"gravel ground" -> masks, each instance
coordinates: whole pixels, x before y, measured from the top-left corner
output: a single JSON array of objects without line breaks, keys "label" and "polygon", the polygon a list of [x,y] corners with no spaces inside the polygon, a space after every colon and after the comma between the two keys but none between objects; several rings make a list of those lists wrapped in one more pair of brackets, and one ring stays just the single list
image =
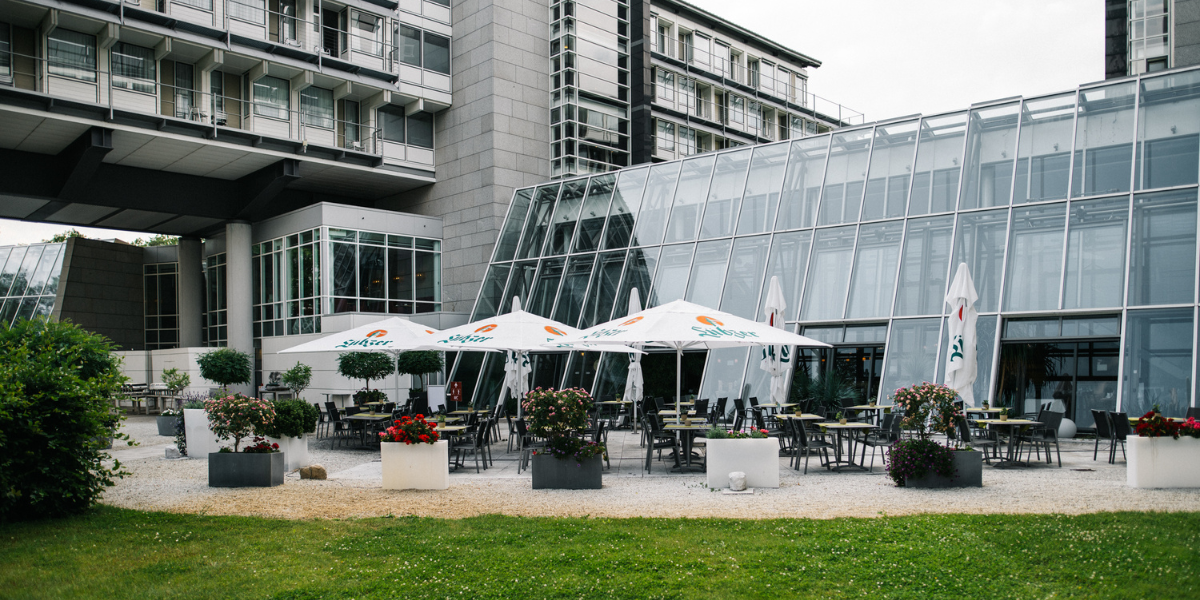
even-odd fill
[{"label": "gravel ground", "polygon": [[517,476],[513,456],[504,454],[505,443],[494,446],[496,467],[477,475],[473,469],[451,475],[451,487],[445,491],[383,490],[378,476],[378,451],[329,449],[326,441],[310,441],[311,462],[327,467],[329,481],[300,480],[295,472],[287,475],[285,485],[272,488],[209,489],[206,459],[165,460],[163,451],[173,443],[172,438],[157,436],[153,417],[130,417],[124,428],[141,445],[130,448],[115,448],[112,453],[132,474],[104,493],[104,503],[127,508],[213,515],[247,515],[282,518],[339,518],[412,515],[451,518],[488,514],[523,516],[805,518],[865,517],[930,513],[1052,513],[1075,514],[1105,511],[1200,511],[1200,490],[1147,490],[1126,488],[1124,462],[1092,461],[1092,441],[1069,441],[1062,444],[1063,469],[1043,465],[1022,469],[984,469],[984,487],[947,490],[915,490],[895,487],[877,464],[873,473],[829,473],[815,464],[806,476],[788,468],[786,458],[781,459],[781,488],[756,490],[752,495],[728,495],[706,488],[704,474],[666,474],[665,463],[655,463],[653,475],[643,475],[636,437],[625,440],[615,431],[609,447],[620,446],[600,491],[531,490],[528,471]]}]

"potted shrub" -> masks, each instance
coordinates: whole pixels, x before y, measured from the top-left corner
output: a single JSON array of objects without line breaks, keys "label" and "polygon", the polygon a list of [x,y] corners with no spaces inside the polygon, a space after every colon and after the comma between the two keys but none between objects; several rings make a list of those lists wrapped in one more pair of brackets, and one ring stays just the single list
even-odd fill
[{"label": "potted shrub", "polygon": [[[209,487],[272,487],[282,484],[285,471],[285,456],[279,451],[278,444],[272,444],[261,436],[272,427],[275,417],[273,405],[265,400],[235,394],[206,401],[205,408],[211,429],[220,440],[233,440],[232,448],[227,446],[209,454]],[[242,440],[253,437],[253,441],[245,450],[241,448]]]},{"label": "potted shrub", "polygon": [[380,434],[381,443],[382,483],[384,489],[447,489],[449,485],[449,444],[447,440],[442,440],[435,428],[435,424],[425,419],[423,414],[413,417],[402,417]]},{"label": "potted shrub", "polygon": [[277,443],[285,458],[285,469],[289,471],[310,465],[307,434],[314,432],[320,416],[319,410],[314,406],[301,399],[276,400],[271,403],[275,413],[275,417],[271,424],[265,428],[264,432],[273,443]]},{"label": "potted shrub", "polygon": [[746,473],[746,487],[761,488],[779,488],[779,444],[777,440],[769,438],[766,431],[752,429],[749,433],[713,428],[706,433],[706,458],[707,484],[709,488],[729,488],[729,474],[738,471]]},{"label": "potted shrub", "polygon": [[953,431],[959,412],[954,404],[958,392],[944,385],[924,382],[908,388],[897,389],[893,398],[894,404],[905,412],[901,427],[916,432],[916,437],[899,441],[893,444],[885,461],[888,473],[898,486],[914,488],[947,487],[982,487],[982,455],[969,449],[958,450],[942,445],[931,439],[933,432],[947,434]]},{"label": "potted shrub", "polygon": [[371,390],[369,384],[372,379],[381,379],[395,372],[395,363],[389,355],[378,352],[349,352],[338,355],[338,373],[345,377],[352,379],[363,379],[365,383],[364,389],[354,395],[355,404],[386,400],[386,394],[377,390]]},{"label": "potted shrub", "polygon": [[523,410],[529,422],[529,432],[546,440],[545,447],[532,452],[532,489],[600,489],[602,485],[602,459],[606,450],[603,445],[587,441],[582,437],[587,427],[587,414],[594,404],[592,397],[584,390],[575,388],[560,390],[537,388],[526,395],[523,401]]},{"label": "potted shrub", "polygon": [[312,367],[297,361],[297,364],[283,373],[280,380],[283,385],[289,388],[292,393],[293,398],[300,398],[303,391],[311,384],[312,374]]},{"label": "potted shrub", "polygon": [[[176,407],[171,408],[164,408],[156,419],[159,436],[175,436],[177,421],[182,417],[182,411]],[[172,368],[163,370],[162,379],[168,391],[172,396],[176,395],[190,384],[190,376],[186,373],[181,373],[176,369]]]},{"label": "potted shrub", "polygon": [[219,349],[200,355],[197,359],[201,375],[204,379],[216,383],[222,387],[221,395],[228,395],[228,386],[249,383],[252,375],[252,363],[248,354],[229,348],[219,348]]},{"label": "potted shrub", "polygon": [[1177,423],[1164,418],[1153,410],[1140,417],[1136,426],[1137,437],[1127,437],[1127,486],[1138,488],[1191,488],[1200,487],[1200,435],[1200,424],[1193,417],[1182,423]]}]

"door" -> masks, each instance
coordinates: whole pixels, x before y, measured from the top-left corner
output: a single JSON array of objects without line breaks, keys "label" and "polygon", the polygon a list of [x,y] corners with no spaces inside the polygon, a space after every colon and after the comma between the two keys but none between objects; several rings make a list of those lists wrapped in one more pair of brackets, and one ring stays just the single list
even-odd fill
[{"label": "door", "polygon": [[1036,341],[1006,342],[1002,344],[999,369],[997,397],[998,407],[1006,407],[1019,414],[1035,414],[1044,405],[1049,405],[1052,410],[1064,412],[1066,418],[1073,420],[1079,429],[1094,429],[1095,425],[1090,411],[1094,409],[1112,411],[1116,409],[1119,347],[1119,339],[1081,341]]}]

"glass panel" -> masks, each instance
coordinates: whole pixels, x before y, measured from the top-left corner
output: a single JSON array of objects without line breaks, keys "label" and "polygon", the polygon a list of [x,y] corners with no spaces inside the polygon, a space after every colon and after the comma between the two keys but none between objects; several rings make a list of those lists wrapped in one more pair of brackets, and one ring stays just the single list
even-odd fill
[{"label": "glass panel", "polygon": [[853,343],[885,343],[887,334],[887,324],[879,325],[847,325],[845,331],[843,341],[848,344]]},{"label": "glass panel", "polygon": [[1138,124],[1138,162],[1135,177],[1137,190],[1193,184],[1197,183],[1200,164],[1200,70],[1142,80],[1141,103]]},{"label": "glass panel", "polygon": [[636,217],[638,213],[649,172],[648,168],[625,170],[620,173],[613,199],[609,211],[608,223],[605,234],[604,249],[624,248],[629,245]]},{"label": "glass panel", "polygon": [[539,187],[536,192],[529,215],[524,227],[524,232],[516,257],[520,259],[537,258],[543,244],[552,213],[552,209],[559,192],[559,184]]},{"label": "glass panel", "polygon": [[1116,337],[1120,335],[1120,316],[1115,315],[1110,317],[1102,316],[1091,316],[1076,318],[1064,317],[1062,327],[1062,336],[1067,337],[1087,337],[1091,336]]},{"label": "glass panel", "polygon": [[886,351],[886,366],[881,388],[880,398],[887,398],[886,404],[892,404],[894,390],[934,379],[938,360],[938,345],[942,318],[892,320],[890,339]]},{"label": "glass panel", "polygon": [[9,292],[9,296],[20,296],[25,295],[34,272],[42,254],[45,250],[46,246],[40,245],[30,246],[24,257],[14,279],[13,284]]},{"label": "glass panel", "polygon": [[55,265],[63,248],[62,244],[55,244],[53,245],[47,245],[38,263],[31,276],[26,293],[28,295],[37,295],[42,294],[45,287],[51,271]]},{"label": "glass panel", "polygon": [[1075,308],[1118,307],[1122,305],[1126,229],[1130,200],[1126,197],[1116,198],[1072,203],[1068,235],[1066,270],[1063,307],[1068,309]]},{"label": "glass panel", "polygon": [[909,221],[905,241],[895,308],[895,316],[906,316],[942,314],[949,270],[949,259],[953,230],[953,216],[949,216],[915,219]]},{"label": "glass panel", "polygon": [[727,239],[714,241],[702,242],[697,245],[695,259],[693,263],[685,299],[696,304],[711,308],[719,308],[720,304],[722,288],[721,283],[725,280],[725,276],[732,244],[732,240]]},{"label": "glass panel", "polygon": [[[959,215],[952,265],[957,269],[957,265],[964,262],[968,265],[979,297],[976,308],[980,312],[996,312],[999,307],[999,296],[1008,220],[1008,210],[1001,210]],[[943,305],[939,298],[939,306]]]},{"label": "glass panel", "polygon": [[1063,232],[1066,209],[1065,203],[1035,208],[1018,208],[1013,211],[1013,227],[1009,253],[1004,307],[1005,311],[1017,311],[1051,309],[1058,308],[1059,288],[1061,279]]},{"label": "glass panel", "polygon": [[908,215],[920,215],[954,210],[959,183],[960,169],[967,118],[965,112],[953,115],[929,118],[922,120]]},{"label": "glass panel", "polygon": [[[769,288],[771,277],[778,277],[787,305],[786,320],[796,320],[800,306],[799,301],[808,263],[812,237],[812,231],[802,231],[777,234],[773,238],[767,270],[762,281],[762,287],[758,298],[765,298]],[[761,302],[755,305],[754,320],[763,320],[766,316]]]},{"label": "glass panel", "polygon": [[[159,276],[160,308],[162,315],[174,315],[178,313],[177,302],[177,286],[176,275],[172,274]],[[164,328],[173,327],[164,320]]]},{"label": "glass panel", "polygon": [[394,248],[387,249],[388,257],[388,299],[393,300],[412,300],[414,288],[413,265],[413,252],[409,250]]},{"label": "glass panel", "polygon": [[369,246],[359,246],[359,296],[369,298],[385,298],[385,249],[381,247]]},{"label": "glass panel", "polygon": [[838,344],[842,342],[844,334],[844,327],[840,325],[835,326],[828,326],[804,327],[802,331],[802,335],[823,342],[833,344]]},{"label": "glass panel", "polygon": [[591,178],[586,197],[583,205],[577,234],[575,239],[573,252],[593,251],[599,248],[604,226],[616,180],[616,175],[603,175]]},{"label": "glass panel", "polygon": [[636,288],[639,292],[639,297],[643,309],[653,306],[647,302],[650,296],[651,283],[657,266],[661,248],[657,247],[648,248],[631,250],[626,264],[624,276],[621,283],[620,292],[612,312],[616,316],[627,314],[627,309],[631,290]]},{"label": "glass panel", "polygon": [[1072,197],[1129,191],[1131,167],[1133,152],[1135,83],[1127,82],[1105,87],[1081,91],[1078,112],[1073,160],[1072,185]]},{"label": "glass panel", "polygon": [[516,297],[520,298],[523,307],[528,307],[529,291],[533,283],[537,267],[537,261],[527,261],[514,264],[512,273],[509,280],[508,285],[501,302],[499,314],[506,314],[512,310],[512,299]]},{"label": "glass panel", "polygon": [[864,225],[860,228],[847,314],[848,318],[890,317],[901,239],[904,225],[903,220],[878,224]]},{"label": "glass panel", "polygon": [[[695,240],[700,222],[701,214],[716,160],[715,154],[683,161],[665,239],[666,243]],[[644,242],[639,235],[639,242]]]},{"label": "glass panel", "polygon": [[565,183],[551,222],[550,235],[543,255],[548,256],[566,254],[570,247],[586,189],[587,179],[582,179]]},{"label": "glass panel", "polygon": [[780,202],[780,214],[775,230],[785,230],[813,226],[815,221],[831,135],[799,140],[792,144]]},{"label": "glass panel", "polygon": [[17,311],[14,321],[26,319],[30,319],[34,316],[34,312],[39,302],[39,298],[35,297],[25,297],[22,301],[20,306]]},{"label": "glass panel", "polygon": [[513,260],[529,208],[533,192],[532,188],[515,191],[509,213],[498,239],[495,254],[493,258],[494,262]]},{"label": "glass panel", "polygon": [[549,318],[559,287],[559,283],[563,273],[565,260],[561,258],[542,260],[536,282],[527,305],[523,304],[524,310],[539,316]]},{"label": "glass panel", "polygon": [[1131,416],[1139,417],[1157,405],[1166,417],[1183,417],[1190,403],[1192,360],[1193,308],[1144,311],[1128,311],[1124,344],[1124,367],[1121,409]]},{"label": "glass panel", "polygon": [[[973,386],[973,392],[976,404],[981,404],[986,400],[994,404],[990,399],[992,365],[996,350],[995,338],[998,315],[980,315],[976,322],[976,340],[977,376]],[[944,374],[944,361],[939,360],[939,372]],[[943,376],[939,381],[945,381]]]},{"label": "glass panel", "polygon": [[809,280],[805,288],[801,316],[801,320],[808,321],[842,319],[845,298],[853,259],[853,251],[857,230],[856,225],[818,231],[813,246]]},{"label": "glass panel", "polygon": [[680,162],[672,162],[653,166],[650,170],[640,213],[637,218],[631,245],[659,245],[662,241],[667,219],[674,193],[675,185],[680,173]]},{"label": "glass panel", "polygon": [[2,308],[0,308],[0,324],[8,325],[13,322],[16,312],[20,304],[21,300],[20,298],[12,298],[5,301]]},{"label": "glass panel", "polygon": [[555,320],[574,327],[581,313],[589,279],[592,272],[595,259],[594,253],[589,255],[571,257],[563,278],[553,318]]},{"label": "glass panel", "polygon": [[1019,103],[971,110],[966,146],[965,173],[965,185],[960,210],[1008,205],[1011,194],[1014,158],[1016,149]]},{"label": "glass panel", "polygon": [[1134,202],[1129,281],[1128,302],[1129,306],[1176,303],[1190,303],[1194,300],[1197,198],[1195,189],[1134,196]]},{"label": "glass panel", "polygon": [[485,278],[482,287],[474,312],[471,317],[472,321],[488,318],[497,315],[497,309],[501,306],[505,287],[512,266],[508,263],[498,265],[491,265]]},{"label": "glass panel", "polygon": [[[710,406],[714,406],[719,397],[737,398],[742,396],[742,385],[743,375],[746,370],[748,356],[758,356],[761,351],[757,348],[753,348],[754,354],[749,354],[750,349],[742,347],[712,349],[709,352],[699,396],[710,400]],[[731,410],[733,405],[731,400],[727,406]],[[756,363],[750,369],[757,369]]]},{"label": "glass panel", "polygon": [[1014,204],[1055,199],[1065,199],[1068,191],[1071,143],[1073,133],[1076,93],[1071,93],[1053,97],[1026,101],[1022,106],[1022,110],[1015,181]]},{"label": "glass panel", "polygon": [[740,211],[741,200],[745,190],[747,173],[752,153],[752,148],[719,154],[717,158],[717,165],[708,195],[708,201],[704,208],[704,217],[701,229],[701,239],[733,235],[736,219]]},{"label": "glass panel", "polygon": [[1012,319],[1006,320],[1003,335],[1005,339],[1037,339],[1061,336],[1061,319],[1057,317]]},{"label": "glass panel", "polygon": [[646,302],[644,308],[665,304],[685,297],[694,248],[694,244],[673,245],[662,247],[662,257],[655,276],[650,300]]},{"label": "glass panel", "polygon": [[873,130],[868,128],[834,135],[831,146],[817,225],[826,225],[857,221],[864,190],[866,173]]},{"label": "glass panel", "polygon": [[906,209],[918,127],[917,120],[877,126],[871,157],[862,216],[863,221],[903,216]]},{"label": "glass panel", "polygon": [[20,266],[24,259],[29,247],[18,246],[11,249],[11,253],[0,272],[0,296],[15,295],[10,293],[12,287]]},{"label": "glass panel", "polygon": [[626,355],[614,353],[604,353],[597,371],[597,376],[592,395],[596,398],[607,396],[615,396],[624,392],[627,377],[629,361]]},{"label": "glass panel", "polygon": [[[48,295],[53,295],[57,293],[62,267],[66,253],[64,248],[60,251],[48,276],[46,286],[41,293]],[[4,291],[4,281],[0,277],[0,296],[2,296]]]},{"label": "glass panel", "polygon": [[597,265],[593,272],[590,288],[583,312],[578,327],[584,329],[607,321],[611,319],[619,284],[625,261],[625,251],[600,253]]},{"label": "glass panel", "polygon": [[486,355],[497,353],[479,352],[461,352],[459,356],[456,367],[451,374],[449,381],[458,381],[462,383],[463,399],[469,399],[473,397]]},{"label": "glass panel", "polygon": [[[755,147],[749,175],[745,185],[745,193],[737,228],[737,234],[741,235],[771,231],[774,225],[780,195],[780,191],[788,157],[789,145],[785,143],[759,146]],[[714,183],[713,190],[715,194],[718,190]],[[719,166],[718,174],[722,173]]]},{"label": "glass panel", "polygon": [[744,318],[754,319],[759,296],[761,276],[766,266],[771,236],[762,236],[738,238],[735,242],[722,293],[719,309]]}]

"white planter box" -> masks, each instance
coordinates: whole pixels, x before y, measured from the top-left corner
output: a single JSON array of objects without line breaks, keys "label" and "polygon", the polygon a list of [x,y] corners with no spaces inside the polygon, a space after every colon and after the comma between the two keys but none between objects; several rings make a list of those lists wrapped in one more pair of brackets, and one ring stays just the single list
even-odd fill
[{"label": "white planter box", "polygon": [[1127,483],[1130,487],[1141,488],[1200,488],[1200,439],[1188,438],[1173,439],[1169,437],[1148,438],[1129,436],[1127,440]]},{"label": "white planter box", "polygon": [[185,425],[185,435],[187,444],[188,456],[194,458],[207,458],[210,453],[218,452],[220,448],[219,440],[210,428],[206,411],[202,409],[184,409]]},{"label": "white planter box", "polygon": [[449,441],[441,440],[433,444],[415,444],[409,445],[396,442],[385,442],[381,444],[383,489],[447,489],[449,485],[448,458]]},{"label": "white planter box", "polygon": [[307,436],[300,437],[268,438],[270,442],[279,444],[280,450],[285,456],[285,467],[286,471],[290,471],[311,465],[309,453]]},{"label": "white planter box", "polygon": [[752,488],[779,488],[779,443],[777,439],[768,438],[764,439],[706,439],[706,449],[707,485],[711,488],[729,488],[729,473],[739,471],[746,473],[746,486]]}]

